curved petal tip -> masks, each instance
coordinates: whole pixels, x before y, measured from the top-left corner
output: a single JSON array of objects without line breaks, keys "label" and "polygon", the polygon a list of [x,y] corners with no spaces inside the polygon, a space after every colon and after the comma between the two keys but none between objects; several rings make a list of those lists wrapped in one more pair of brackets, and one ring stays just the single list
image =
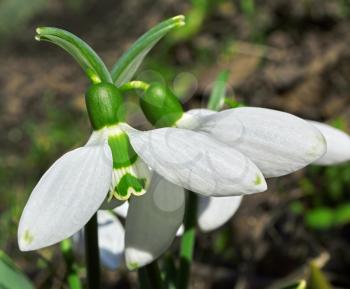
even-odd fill
[{"label": "curved petal tip", "polygon": [[327,124],[314,121],[309,121],[309,123],[315,127],[321,132],[325,139],[327,147],[326,153],[316,160],[313,164],[324,165],[333,165],[345,162],[350,160],[350,136],[344,132],[331,126]]}]

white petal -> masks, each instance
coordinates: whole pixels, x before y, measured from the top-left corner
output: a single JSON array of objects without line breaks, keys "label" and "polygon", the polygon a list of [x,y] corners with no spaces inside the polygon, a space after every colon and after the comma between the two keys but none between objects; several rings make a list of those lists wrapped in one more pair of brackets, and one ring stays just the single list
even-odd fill
[{"label": "white petal", "polygon": [[217,112],[215,111],[203,108],[199,108],[201,109],[192,109],[188,111],[185,112],[188,114],[194,116],[202,117],[214,114]]},{"label": "white petal", "polygon": [[[111,213],[107,211],[98,211],[98,231],[99,249],[101,264],[108,269],[113,270],[117,269],[123,261],[124,245],[125,232],[123,227],[119,220]],[[73,236],[74,248],[79,255],[84,256],[84,232],[85,231],[81,230]]]},{"label": "white petal", "polygon": [[291,114],[269,109],[246,107],[241,108],[229,109],[209,116],[203,117],[200,125],[197,130],[208,133],[216,139],[236,148],[252,160],[261,170],[265,177],[275,177],[284,175],[295,171],[304,167],[322,156],[326,150],[326,145],[325,140],[321,133],[313,126],[309,123]]},{"label": "white petal", "polygon": [[183,220],[185,200],[185,194],[183,188],[174,185],[156,174],[154,174],[148,191],[144,196],[134,197],[130,200],[130,205],[126,222],[126,228],[125,255],[127,267],[131,270],[136,269],[150,263],[161,255],[171,244],[175,236],[177,231]]},{"label": "white petal", "polygon": [[164,128],[143,132],[129,129],[128,133],[132,146],[141,158],[153,169],[169,181],[192,191],[209,196],[216,196],[239,195],[260,192],[266,190],[266,182],[259,169],[247,158],[235,149],[217,141],[203,133],[197,133],[189,130],[172,128]]},{"label": "white petal", "polygon": [[128,202],[124,202],[121,206],[117,207],[113,210],[117,215],[123,218],[126,218],[129,206],[129,203]]},{"label": "white petal", "polygon": [[177,121],[175,126],[179,128],[189,129],[193,129],[197,128],[200,124],[202,120],[202,118],[216,113],[217,112],[208,109],[204,109],[200,108],[202,109],[194,109],[190,110],[183,114],[183,116]]},{"label": "white petal", "polygon": [[124,229],[120,222],[114,215],[107,211],[98,211],[98,226],[99,238],[98,236],[99,243],[99,247],[101,263],[108,269],[113,270],[117,268],[123,262],[124,244],[125,234]]},{"label": "white petal", "polygon": [[224,197],[205,197],[199,196],[198,201],[198,223],[199,227],[202,231],[206,232],[217,229],[228,221],[235,213],[238,209],[242,199],[242,196]]},{"label": "white petal", "polygon": [[326,140],[327,146],[327,150],[326,154],[319,159],[314,162],[314,164],[325,165],[331,165],[340,163],[345,162],[350,160],[350,136],[344,132],[329,125],[323,123],[312,121],[308,121],[314,126],[321,131]]},{"label": "white petal", "polygon": [[25,207],[19,224],[18,237],[19,246],[22,251],[33,250],[51,245],[71,236],[85,225],[100,206],[105,198],[109,188],[111,180],[112,168],[112,161],[111,152],[107,144],[102,144],[82,147],[67,153],[55,162],[42,177],[34,189]]},{"label": "white petal", "polygon": [[176,233],[177,238],[178,237],[183,235],[184,231],[184,226],[185,225],[181,224]]}]

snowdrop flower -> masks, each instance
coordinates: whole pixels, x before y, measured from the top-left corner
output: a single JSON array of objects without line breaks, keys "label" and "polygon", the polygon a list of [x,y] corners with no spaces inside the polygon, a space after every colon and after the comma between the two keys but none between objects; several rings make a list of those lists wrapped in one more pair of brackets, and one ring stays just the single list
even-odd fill
[{"label": "snowdrop flower", "polygon": [[205,109],[197,109],[184,112],[176,96],[167,88],[160,84],[155,83],[148,88],[139,102],[147,118],[154,126],[161,127],[165,126],[182,128],[191,131],[195,131],[203,135],[208,136],[240,152],[253,162],[262,172],[265,177],[276,177],[285,175],[300,169],[320,158],[326,151],[326,142],[324,137],[318,129],[306,121],[291,114],[270,109],[251,107],[243,107],[217,112]]},{"label": "snowdrop flower", "polygon": [[[248,156],[261,170],[266,178],[282,176],[302,168],[310,163],[321,164],[333,164],[350,158],[350,140],[346,134],[323,124],[303,120],[290,114],[268,109],[249,107],[243,107],[224,111],[218,113],[207,109],[194,109],[185,113],[176,124],[177,127],[192,129],[208,134],[227,144],[232,146]],[[217,217],[213,218],[211,210],[207,210],[207,214],[203,214],[207,221],[202,223],[200,217],[198,220],[198,224],[202,231],[209,231],[220,227],[232,217],[238,208],[240,200],[235,197],[225,197],[225,202],[222,198],[208,197],[199,197],[199,211],[203,203],[207,202],[217,209]],[[211,218],[214,225],[209,226]]]},{"label": "snowdrop flower", "polygon": [[[186,129],[174,128],[163,128],[142,132],[134,129],[124,122],[122,97],[118,89],[111,83],[98,83],[91,86],[86,95],[86,102],[90,121],[94,130],[86,145],[65,154],[54,163],[43,176],[34,189],[22,213],[18,233],[19,248],[24,251],[39,249],[56,243],[71,236],[82,228],[99,208],[105,199],[130,200],[125,229],[125,247],[126,265],[131,269],[147,264],[162,253],[168,247],[183,219],[184,209],[184,188],[206,196],[223,196],[240,195],[261,192],[267,189],[263,174],[253,162],[236,149],[219,142],[207,135]],[[169,113],[168,119],[174,117]],[[153,173],[152,179],[149,166]]]},{"label": "snowdrop flower", "polygon": [[251,107],[240,107],[238,108],[225,110],[220,112],[215,112],[208,110],[194,110],[184,113],[183,117],[176,123],[176,127],[186,128],[207,134],[224,143],[235,148],[250,158],[260,169],[266,178],[273,177],[277,177],[285,175],[300,169],[318,159],[326,153],[326,142],[320,131],[304,120],[288,113],[270,109]]},{"label": "snowdrop flower", "polygon": [[[226,223],[236,212],[241,204],[242,196],[226,197],[210,197],[198,196],[198,203],[197,220],[198,226],[202,231],[207,232],[217,229]],[[332,165],[342,163],[350,160],[350,136],[344,132],[327,124],[308,120],[308,121],[320,131],[326,140],[327,148],[326,153],[320,158],[313,162],[313,164],[324,165]],[[213,111],[204,109],[195,109],[187,112],[188,114],[195,115],[201,114],[203,115],[210,115],[214,113]],[[182,235],[181,228],[183,231],[183,226],[181,226],[178,235]]]},{"label": "snowdrop flower", "polygon": [[[154,83],[149,86],[140,100],[140,104],[147,119],[156,127],[177,127],[197,132],[214,138],[218,141],[239,151],[257,165],[265,177],[276,177],[288,174],[302,168],[320,158],[326,152],[326,142],[320,131],[306,121],[291,114],[269,109],[249,107],[232,109],[220,112],[203,109],[195,109],[184,113],[181,105],[175,95],[166,87],[160,84]],[[208,231],[218,228],[230,219],[236,211],[241,201],[241,197],[213,197],[199,196],[198,225],[202,231]]]},{"label": "snowdrop flower", "polygon": [[323,165],[332,165],[342,163],[350,160],[350,136],[344,132],[331,126],[327,124],[314,121],[308,121],[313,125],[320,130],[325,138],[327,145],[327,152],[320,158],[314,162],[314,164]]}]

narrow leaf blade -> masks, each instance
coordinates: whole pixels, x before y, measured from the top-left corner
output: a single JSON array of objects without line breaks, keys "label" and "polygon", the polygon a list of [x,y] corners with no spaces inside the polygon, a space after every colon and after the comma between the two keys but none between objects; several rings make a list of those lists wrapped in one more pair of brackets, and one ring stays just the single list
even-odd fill
[{"label": "narrow leaf blade", "polygon": [[30,282],[27,278],[17,267],[9,257],[2,251],[0,251],[0,288],[11,289],[34,289],[33,285]]},{"label": "narrow leaf blade", "polygon": [[48,27],[41,27],[36,30],[37,34],[35,38],[39,41],[46,41],[50,42],[59,46],[65,50],[72,55],[82,68],[86,74],[93,83],[106,82],[112,82],[111,77],[107,68],[101,59],[93,49],[84,41],[73,34],[67,31],[58,28]]},{"label": "narrow leaf blade", "polygon": [[112,78],[114,82],[117,86],[120,86],[131,80],[134,75],[141,64],[143,60],[150,50],[155,46],[158,41],[174,28],[182,26],[185,24],[183,15],[179,15],[164,21],[160,23],[141,36],[122,56],[116,63],[113,67],[111,72]]},{"label": "narrow leaf blade", "polygon": [[311,262],[309,266],[310,268],[310,274],[308,282],[308,288],[311,289],[332,289],[332,287],[324,273],[321,270],[316,264],[315,262]]},{"label": "narrow leaf blade", "polygon": [[221,109],[225,102],[226,90],[227,84],[229,77],[229,72],[226,70],[220,73],[215,81],[213,89],[209,99],[208,107],[209,109],[217,111]]},{"label": "narrow leaf blade", "polygon": [[299,281],[294,283],[290,285],[286,286],[280,289],[306,289],[306,285],[307,285],[305,280],[301,280]]}]

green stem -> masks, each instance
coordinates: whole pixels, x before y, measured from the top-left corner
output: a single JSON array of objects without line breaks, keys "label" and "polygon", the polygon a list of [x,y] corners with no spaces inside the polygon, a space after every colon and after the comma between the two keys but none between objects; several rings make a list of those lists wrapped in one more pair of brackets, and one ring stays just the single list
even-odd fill
[{"label": "green stem", "polygon": [[176,280],[177,274],[177,268],[176,268],[173,256],[170,254],[164,257],[164,272],[165,270],[164,279],[164,287],[168,289],[177,289],[176,286],[177,278]]},{"label": "green stem", "polygon": [[149,85],[148,83],[141,81],[130,81],[121,86],[119,89],[124,92],[125,91],[134,90],[139,89],[145,91],[148,89]]},{"label": "green stem", "polygon": [[77,264],[75,263],[73,251],[72,247],[72,243],[70,239],[65,239],[67,240],[62,241],[60,246],[66,265],[67,270],[66,277],[65,277],[70,289],[80,289],[82,288],[78,272]]},{"label": "green stem", "polygon": [[99,256],[98,235],[98,231],[97,214],[95,214],[85,226],[85,241],[86,261],[87,277],[88,289],[100,289],[100,261]]},{"label": "green stem", "polygon": [[139,287],[141,289],[152,289],[149,278],[147,272],[144,268],[140,268],[138,271],[138,275]]},{"label": "green stem", "polygon": [[155,261],[143,267],[138,270],[138,274],[140,286],[141,289],[161,289],[163,288],[162,283],[161,273],[160,272],[157,261]]},{"label": "green stem", "polygon": [[186,211],[184,221],[185,230],[181,240],[180,257],[180,266],[178,280],[178,289],[187,289],[189,284],[191,266],[193,258],[193,254],[195,242],[196,219],[197,213],[197,196],[192,192],[188,190],[188,199]]}]

